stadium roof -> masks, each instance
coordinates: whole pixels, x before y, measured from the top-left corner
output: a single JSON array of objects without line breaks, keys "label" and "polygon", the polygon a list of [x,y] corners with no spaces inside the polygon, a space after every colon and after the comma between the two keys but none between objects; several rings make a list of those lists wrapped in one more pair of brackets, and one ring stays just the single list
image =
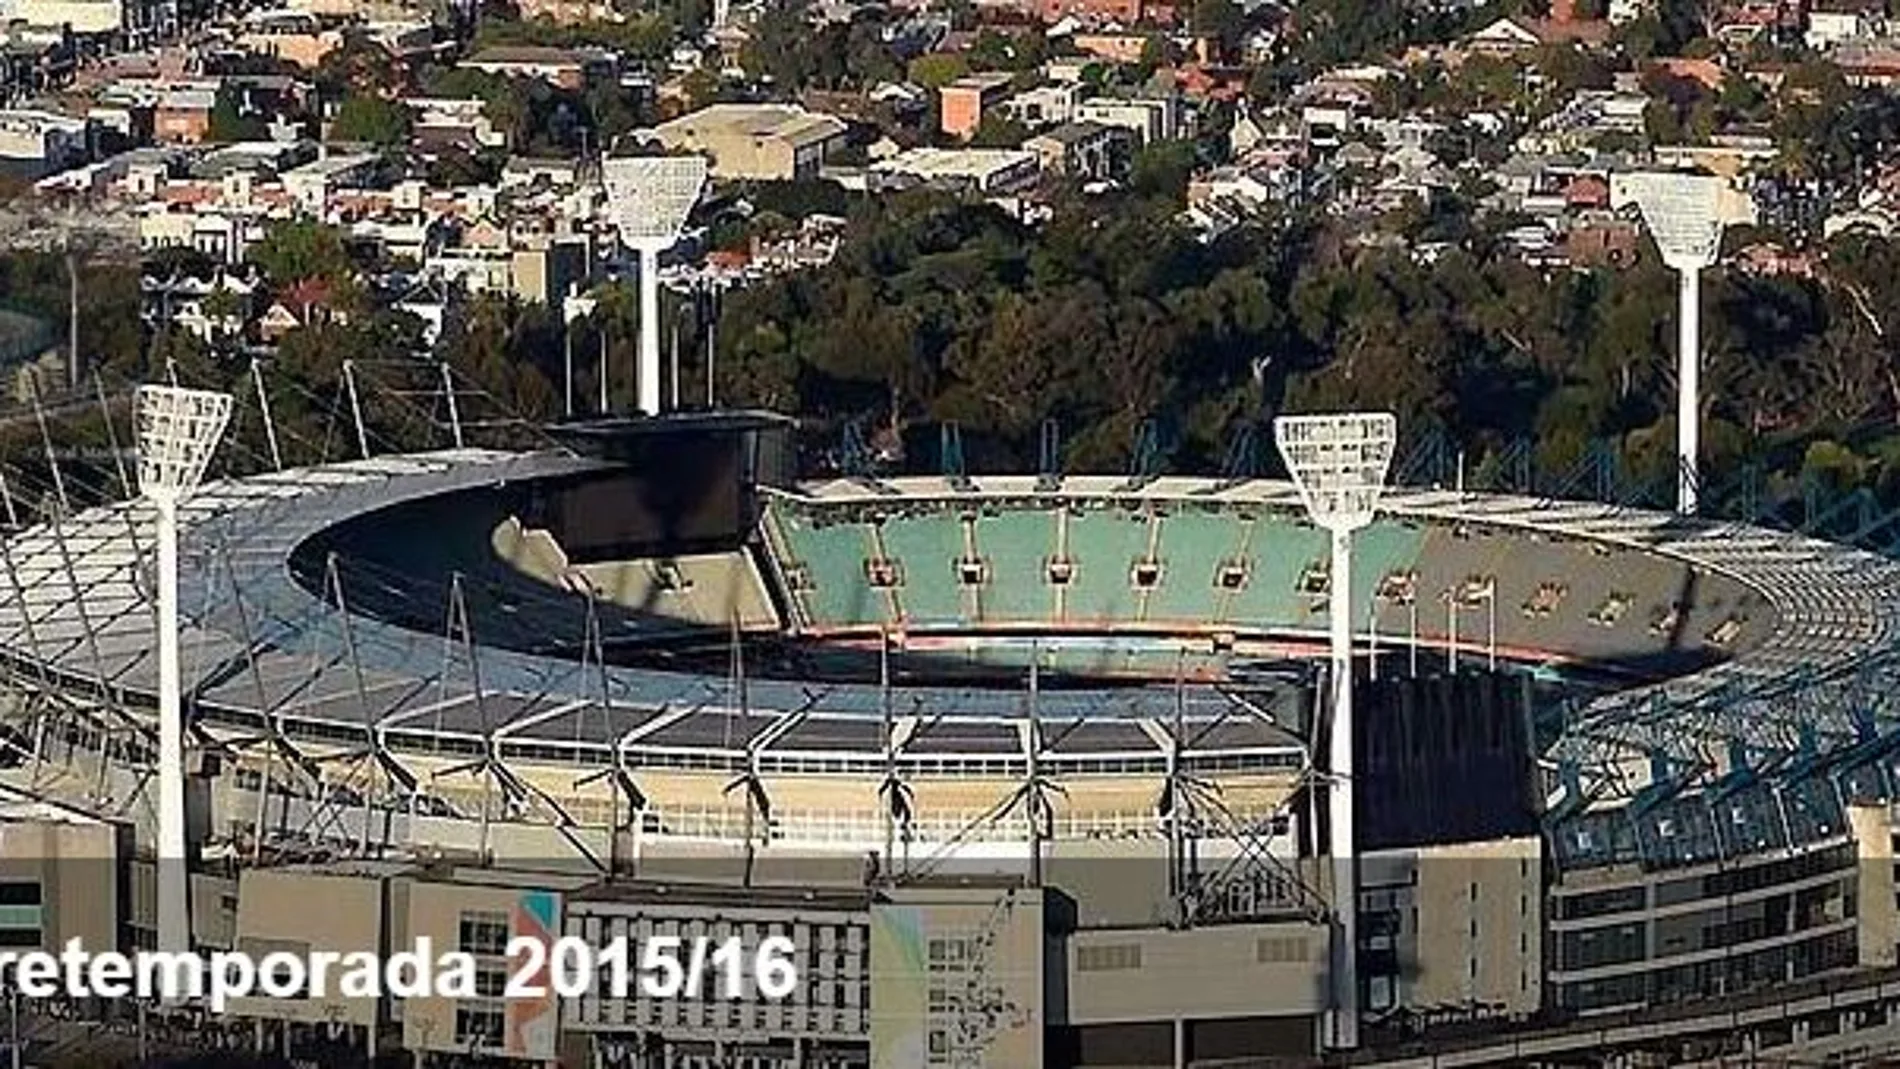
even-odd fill
[{"label": "stadium roof", "polygon": [[[182,656],[202,716],[252,728],[280,722],[288,734],[354,746],[373,735],[393,746],[428,744],[446,752],[511,752],[541,760],[597,760],[611,749],[689,768],[741,768],[749,761],[860,772],[878,767],[884,692],[869,684],[750,680],[742,709],[727,678],[622,666],[593,672],[574,660],[454,642],[340,610],[294,578],[287,563],[297,545],[346,519],[409,500],[495,484],[600,469],[600,462],[564,455],[461,450],[328,465],[211,484],[187,503],[181,600],[189,623]],[[1512,559],[1535,545],[1670,563],[1689,574],[1728,583],[1762,598],[1761,634],[1713,666],[1606,695],[1564,710],[1560,734],[1543,753],[1560,784],[1553,802],[1568,812],[1613,799],[1654,806],[1690,783],[1723,791],[1740,776],[1800,778],[1826,760],[1877,754],[1900,721],[1895,674],[1900,618],[1900,565],[1865,552],[1782,532],[1597,504],[1395,487],[1381,508],[1388,517],[1443,529],[1447,555],[1467,528],[1502,533],[1493,555]],[[1301,767],[1304,740],[1251,695],[1206,686],[1051,690],[1040,695],[1032,732],[1021,692],[949,685],[903,692],[904,761],[1016,762],[1032,748],[1049,764],[1074,770],[1161,765],[1177,700],[1223,756]],[[136,697],[151,693],[156,670],[147,574],[149,507],[136,500],[89,510],[6,541],[7,586],[0,588],[0,654],[21,669]],[[1147,507],[1298,510],[1294,488],[1274,481],[1029,477],[831,481],[776,499],[787,508],[816,511],[1041,501],[1074,509]]]}]

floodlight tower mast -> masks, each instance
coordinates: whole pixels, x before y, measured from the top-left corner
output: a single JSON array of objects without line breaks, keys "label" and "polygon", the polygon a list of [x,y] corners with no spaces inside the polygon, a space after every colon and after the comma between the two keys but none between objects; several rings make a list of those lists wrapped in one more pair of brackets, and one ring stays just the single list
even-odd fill
[{"label": "floodlight tower mast", "polygon": [[158,885],[158,949],[169,953],[190,950],[189,878],[186,869],[186,834],[181,667],[179,654],[178,557],[178,505],[198,487],[232,412],[231,395],[167,386],[139,386],[135,397],[140,492],[155,508],[158,668],[159,744]]},{"label": "floodlight tower mast", "polygon": [[1345,413],[1278,417],[1274,424],[1276,443],[1312,521],[1330,532],[1329,613],[1331,648],[1331,693],[1327,775],[1328,853],[1331,859],[1334,924],[1331,951],[1332,1004],[1328,1017],[1328,1045],[1338,1050],[1357,1047],[1358,993],[1356,960],[1357,866],[1353,796],[1352,636],[1351,540],[1353,532],[1371,523],[1388,473],[1396,441],[1396,417],[1387,413]]},{"label": "floodlight tower mast", "polygon": [[1718,177],[1683,173],[1645,172],[1614,176],[1611,199],[1616,207],[1635,203],[1666,265],[1678,273],[1678,512],[1686,515],[1698,512],[1700,387],[1700,274],[1718,259],[1721,235],[1727,225],[1755,221],[1754,206],[1748,196]]},{"label": "floodlight tower mast", "polygon": [[661,253],[675,244],[705,184],[708,166],[704,156],[669,156],[608,157],[602,161],[603,180],[608,196],[607,215],[616,225],[622,242],[637,252],[639,260],[640,332],[636,406],[643,415],[658,415],[661,406],[658,260]]}]

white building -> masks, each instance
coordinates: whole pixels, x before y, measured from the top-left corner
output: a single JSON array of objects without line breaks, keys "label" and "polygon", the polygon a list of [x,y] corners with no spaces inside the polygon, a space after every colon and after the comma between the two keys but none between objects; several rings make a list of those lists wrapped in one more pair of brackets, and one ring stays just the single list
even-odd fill
[{"label": "white building", "polygon": [[1034,186],[1040,175],[1039,159],[1033,152],[995,149],[947,149],[919,147],[873,164],[870,169],[876,188],[903,187],[917,185],[937,186],[974,192],[987,197],[1012,195]]},{"label": "white building", "polygon": [[1608,20],[1614,25],[1623,25],[1637,20],[1654,8],[1656,0],[1609,0],[1606,13]]},{"label": "white building", "polygon": [[264,238],[264,228],[260,219],[248,213],[220,210],[206,206],[197,210],[168,210],[158,207],[141,215],[138,226],[140,250],[151,252],[165,248],[191,248],[215,261],[230,264],[240,263],[250,247]]},{"label": "white building", "polygon": [[351,187],[362,180],[375,166],[378,160],[376,154],[337,154],[324,157],[285,171],[280,178],[285,189],[300,205],[313,212],[321,213],[331,193],[337,190]]},{"label": "white building", "polygon": [[153,36],[169,36],[179,29],[178,6],[173,0],[14,0],[10,18],[31,27],[53,29],[69,27],[73,33],[82,35],[121,36],[131,42],[142,42]]},{"label": "white building", "polygon": [[1080,84],[1053,84],[1039,86],[1008,98],[999,105],[1000,112],[1008,119],[1034,129],[1057,126],[1073,121],[1077,107],[1082,102],[1083,90]]},{"label": "white building", "polygon": [[1825,52],[1839,45],[1862,41],[1872,36],[1874,29],[1861,11],[1831,11],[1813,10],[1809,14],[1803,40],[1810,49]]},{"label": "white building", "polygon": [[414,113],[414,134],[419,140],[428,141],[432,134],[440,136],[465,136],[484,147],[497,148],[506,145],[507,135],[496,128],[485,112],[486,102],[478,98],[440,98],[408,97],[403,101]]},{"label": "white building", "polygon": [[37,110],[0,110],[0,170],[24,177],[36,179],[85,162],[89,154],[88,120]]},{"label": "white building", "polygon": [[1181,119],[1178,101],[1172,97],[1160,98],[1096,98],[1079,103],[1075,109],[1074,120],[1124,128],[1132,131],[1135,148],[1139,148],[1162,141],[1172,140],[1180,136]]}]

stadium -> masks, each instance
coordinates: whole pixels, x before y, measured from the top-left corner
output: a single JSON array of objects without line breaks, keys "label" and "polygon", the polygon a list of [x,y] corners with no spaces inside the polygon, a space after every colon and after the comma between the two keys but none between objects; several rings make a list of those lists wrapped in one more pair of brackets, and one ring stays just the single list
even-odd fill
[{"label": "stadium", "polygon": [[[182,504],[181,604],[194,850],[205,870],[315,870],[401,859],[532,870],[564,889],[604,877],[767,910],[798,886],[861,896],[927,886],[1034,888],[1067,940],[1033,945],[1037,977],[1067,974],[1066,989],[1014,1024],[1048,1064],[1137,1064],[1101,1052],[1158,1049],[1154,1064],[1217,1064],[1217,1055],[1311,1056],[1332,937],[1320,813],[1329,541],[1282,478],[1061,474],[796,477],[786,422],[753,412],[564,427],[535,448],[426,450],[361,457],[213,479]],[[1475,490],[1404,460],[1354,551],[1350,600],[1361,709],[1356,726],[1359,996],[1372,1053],[1454,1017],[1470,1063],[1611,1047],[1707,1058],[1740,1048],[1864,1043],[1897,1001],[1891,820],[1900,568],[1882,555],[1799,533],[1541,494]],[[8,793],[153,833],[151,726],[157,681],[147,503],[123,499],[19,525],[0,545]],[[1126,934],[1254,933],[1249,961],[1300,978],[1219,1013],[1095,1011],[1090,1001]],[[989,1062],[930,1040],[928,1064],[1028,1064],[989,1030]],[[896,1064],[873,1054],[785,1055],[767,1043],[749,1064]],[[626,1056],[584,1006],[562,1018],[610,1062]],[[1736,1012],[1772,1002],[1758,1028]]]}]

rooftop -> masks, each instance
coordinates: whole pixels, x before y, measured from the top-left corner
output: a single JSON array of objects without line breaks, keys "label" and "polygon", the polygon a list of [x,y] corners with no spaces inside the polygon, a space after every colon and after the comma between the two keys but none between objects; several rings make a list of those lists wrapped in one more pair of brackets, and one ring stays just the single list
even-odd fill
[{"label": "rooftop", "polygon": [[598,49],[568,49],[544,46],[493,46],[483,49],[463,62],[470,65],[582,65],[599,62],[607,57]]},{"label": "rooftop", "polygon": [[1115,129],[1104,124],[1088,121],[1066,123],[1044,132],[1029,141],[1049,140],[1065,145],[1071,145],[1081,143]]},{"label": "rooftop", "polygon": [[796,105],[773,103],[754,104],[727,103],[712,105],[658,126],[654,131],[663,139],[716,137],[749,137],[755,139],[775,138],[800,143],[822,140],[842,134],[846,128],[844,122],[830,115],[808,111]]},{"label": "rooftop", "polygon": [[1032,153],[1019,150],[995,149],[947,149],[931,147],[918,147],[872,165],[874,171],[915,175],[926,179],[983,176],[1024,164],[1035,164],[1038,158]]}]

